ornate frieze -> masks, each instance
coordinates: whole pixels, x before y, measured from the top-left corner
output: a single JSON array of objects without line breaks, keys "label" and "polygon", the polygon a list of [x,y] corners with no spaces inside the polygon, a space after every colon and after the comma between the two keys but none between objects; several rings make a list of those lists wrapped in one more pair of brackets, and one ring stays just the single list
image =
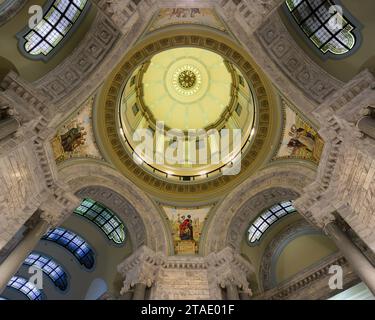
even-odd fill
[{"label": "ornate frieze", "polygon": [[295,202],[295,206],[301,214],[314,223],[322,227],[332,218],[331,213],[337,211],[371,249],[375,251],[375,220],[373,215],[375,186],[375,149],[372,138],[364,137],[355,125],[367,107],[375,103],[375,94],[373,88],[375,83],[374,78],[369,72],[365,71],[354,79],[317,109],[316,116],[321,121],[321,128],[320,133],[326,143],[319,166],[317,177],[313,183],[305,188],[302,196]]},{"label": "ornate frieze", "polygon": [[160,253],[156,253],[148,248],[143,246],[134,253],[118,266],[118,271],[124,278],[123,287],[120,294],[124,294],[138,283],[142,283],[151,288],[151,299],[222,299],[220,288],[232,284],[242,289],[246,293],[251,294],[251,290],[247,279],[253,271],[252,265],[246,260],[230,248],[226,248],[218,253],[212,253],[206,257],[176,256],[166,256]]},{"label": "ornate frieze", "polygon": [[320,104],[342,86],[342,83],[331,76],[309,58],[302,50],[292,37],[286,28],[277,12],[275,12],[270,18],[263,23],[261,27],[257,30],[256,34],[264,49],[270,57],[288,79],[292,82],[310,99],[316,103]]}]

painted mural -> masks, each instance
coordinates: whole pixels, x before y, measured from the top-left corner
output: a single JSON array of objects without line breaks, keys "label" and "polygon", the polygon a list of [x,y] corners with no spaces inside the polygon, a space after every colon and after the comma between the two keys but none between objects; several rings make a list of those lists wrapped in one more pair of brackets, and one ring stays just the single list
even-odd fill
[{"label": "painted mural", "polygon": [[319,163],[322,152],[324,146],[324,142],[315,129],[300,115],[285,101],[283,101],[284,115],[284,121],[285,125],[280,147],[275,158],[294,158],[312,161],[315,163]]},{"label": "painted mural", "polygon": [[199,242],[204,223],[210,210],[213,207],[189,208],[180,208],[165,206],[162,207],[166,214],[172,230],[175,254],[198,254]]},{"label": "painted mural", "polygon": [[161,9],[151,25],[149,32],[168,26],[172,25],[185,24],[190,24],[205,25],[217,29],[221,31],[226,31],[226,29],[213,9],[206,8],[165,8]]},{"label": "painted mural", "polygon": [[58,163],[71,158],[91,158],[102,159],[101,155],[97,147],[94,136],[92,125],[92,114],[93,98],[89,98],[78,111],[68,118],[58,130],[56,135],[51,142],[55,160]]}]

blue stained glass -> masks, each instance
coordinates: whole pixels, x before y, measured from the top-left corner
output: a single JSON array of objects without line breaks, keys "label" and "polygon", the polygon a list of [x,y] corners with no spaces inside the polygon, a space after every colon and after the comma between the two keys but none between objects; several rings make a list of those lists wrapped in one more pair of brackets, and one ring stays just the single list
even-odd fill
[{"label": "blue stained glass", "polygon": [[34,266],[32,265],[39,267],[54,283],[62,291],[66,290],[68,282],[66,273],[61,266],[54,261],[51,257],[44,256],[40,254],[35,253],[31,253],[24,262],[25,265]]},{"label": "blue stained glass", "polygon": [[8,287],[13,288],[19,291],[25,295],[26,295],[28,299],[33,300],[41,300],[43,299],[41,291],[33,284],[29,282],[25,279],[21,277],[17,276],[13,276],[7,285]]},{"label": "blue stained glass", "polygon": [[44,240],[52,241],[66,248],[76,257],[79,262],[87,268],[90,269],[94,266],[94,252],[84,239],[72,232],[66,229],[60,227],[51,230],[47,232],[48,233],[41,238]]}]

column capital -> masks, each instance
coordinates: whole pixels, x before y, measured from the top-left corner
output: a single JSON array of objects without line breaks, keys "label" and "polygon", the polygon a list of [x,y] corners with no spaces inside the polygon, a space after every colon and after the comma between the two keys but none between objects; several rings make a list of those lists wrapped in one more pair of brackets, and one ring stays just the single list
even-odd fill
[{"label": "column capital", "polygon": [[163,262],[165,257],[161,253],[157,253],[145,246],[141,246],[140,248],[118,265],[117,269],[124,279],[122,288],[120,294],[122,295],[128,291],[138,283],[145,285],[150,288],[155,281],[157,272],[160,266]]},{"label": "column capital", "polygon": [[250,289],[249,285],[248,278],[255,270],[252,264],[244,258],[239,254],[234,251],[231,247],[227,247],[217,253],[211,253],[205,258],[209,267],[211,270],[211,272],[215,274],[216,281],[219,286],[223,288],[232,285],[236,286],[242,290],[247,294],[252,295],[251,287]]}]

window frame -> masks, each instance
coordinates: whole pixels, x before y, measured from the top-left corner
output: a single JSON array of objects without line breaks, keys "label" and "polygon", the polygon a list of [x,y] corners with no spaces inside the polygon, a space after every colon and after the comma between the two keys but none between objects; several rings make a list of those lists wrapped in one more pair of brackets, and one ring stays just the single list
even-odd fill
[{"label": "window frame", "polygon": [[[335,35],[328,41],[319,48],[314,42],[311,38],[314,33],[320,30],[323,25],[327,29],[325,26],[332,17],[333,15],[327,20],[318,27],[310,36],[303,30],[302,25],[309,17],[314,16],[313,12],[306,18],[300,24],[296,19],[290,10],[287,4],[287,1],[285,0],[282,6],[282,9],[290,22],[298,34],[302,37],[304,42],[318,55],[320,59],[325,61],[329,59],[336,60],[341,60],[350,56],[356,52],[360,46],[362,38],[360,29],[361,30],[363,26],[361,24],[342,4],[340,0],[323,0],[328,1],[335,5],[341,6],[343,9],[343,17],[347,24],[353,26],[353,28],[350,32],[353,36],[355,40],[353,47],[345,53],[340,54],[331,52],[329,48],[325,54],[321,49],[327,43],[332,39],[336,39]],[[302,2],[307,2],[310,0],[302,0]]]},{"label": "window frame", "polygon": [[[266,232],[285,217],[289,216],[297,212],[293,205],[292,199],[278,202],[264,210],[252,221],[246,230],[246,236],[247,242],[249,246],[254,246],[258,245],[261,241]],[[259,230],[260,234],[261,233],[258,239],[252,242],[251,240]],[[255,230],[252,236],[250,236],[250,229],[254,226]],[[277,213],[283,210],[284,214],[280,217],[277,216]],[[271,217],[275,217],[275,220],[271,222],[265,221],[271,218]],[[259,229],[265,224],[268,225],[264,230]],[[285,209],[290,207],[294,208],[291,211]],[[262,221],[259,225],[255,225],[258,221]],[[275,208],[279,206],[281,208],[277,210]]]},{"label": "window frame", "polygon": [[[28,266],[33,266],[38,268],[42,270],[45,275],[54,283],[54,285],[62,291],[66,291],[68,287],[68,274],[65,270],[63,266],[60,264],[53,258],[45,254],[34,251],[28,255],[28,257],[24,260],[23,265]],[[58,274],[57,269],[60,269],[62,273],[63,274],[59,275],[57,279],[53,279],[52,273],[55,272]],[[49,261],[45,262],[47,263],[41,262],[44,263],[42,267],[37,264],[37,262],[41,258],[43,258]],[[53,269],[49,263],[51,262],[56,265]],[[33,255],[37,255],[38,257],[37,259],[30,257]],[[31,263],[27,261],[29,259],[33,259],[35,260]],[[46,265],[47,266],[52,269],[51,271],[47,271]]]},{"label": "window frame", "polygon": [[[95,265],[95,254],[93,249],[91,245],[82,237],[73,231],[62,227],[57,227],[49,230],[41,239],[42,240],[49,241],[61,246],[69,251],[75,257],[78,262],[89,270],[93,269]],[[65,243],[61,240],[67,232],[68,233],[75,235]],[[77,252],[79,250],[84,251],[81,247],[86,246],[88,250],[84,255],[80,256]],[[69,244],[73,242],[77,247],[73,251]],[[57,238],[49,238],[53,233],[57,234]],[[74,240],[82,241],[78,246]],[[59,230],[58,232],[55,230]]]},{"label": "window frame", "polygon": [[[29,59],[39,61],[47,62],[54,56],[55,56],[65,43],[67,41],[71,38],[73,34],[82,22],[86,16],[91,7],[91,0],[87,0],[77,19],[73,22],[71,27],[57,44],[53,46],[52,50],[45,55],[42,53],[36,55],[32,54],[26,50],[25,46],[28,41],[25,37],[31,32],[34,31],[35,33],[35,28],[31,29],[28,25],[24,27],[21,31],[16,34],[16,37],[18,41],[18,47],[22,54],[24,56]],[[45,17],[50,11],[54,5],[58,0],[49,0],[42,6],[43,12],[43,20],[46,21]],[[66,18],[66,9],[55,25],[48,31],[47,35],[43,37],[41,41],[42,41],[54,30],[56,30],[56,26],[60,20],[64,17]],[[72,4],[74,0],[66,0],[70,2],[67,8]]]},{"label": "window frame", "polygon": [[[6,286],[6,287],[17,291],[21,294],[22,294],[32,301],[42,300],[46,299],[42,291],[38,289],[35,285],[23,277],[16,275],[14,275],[8,282]],[[17,280],[19,280],[23,282],[19,288],[14,287],[13,284],[17,282]],[[29,294],[33,291],[35,296],[35,294],[34,290],[37,291],[37,295],[35,299],[30,298]],[[31,290],[27,293],[21,290],[25,287],[26,287]],[[30,287],[31,285],[32,289]]]},{"label": "window frame", "polygon": [[[88,220],[97,226],[105,235],[108,240],[119,246],[121,246],[125,244],[127,238],[126,234],[126,230],[124,222],[119,218],[117,214],[103,204],[92,199],[88,198],[84,198],[81,203],[74,211],[75,214],[79,216]],[[121,238],[117,231],[118,227],[123,233],[123,240],[120,242],[115,241],[115,238],[110,236],[113,234],[117,234]],[[108,218],[102,217],[104,221],[100,226],[99,219],[104,211],[111,216]],[[111,232],[107,233],[103,226],[109,224],[112,228]],[[115,227],[109,222],[114,218],[119,225]],[[92,218],[87,213],[91,211],[97,215]],[[86,201],[92,202],[90,207],[88,207],[83,203]],[[87,209],[85,212],[79,211],[80,207],[84,207]],[[93,209],[95,206],[101,209],[99,212]]]}]

